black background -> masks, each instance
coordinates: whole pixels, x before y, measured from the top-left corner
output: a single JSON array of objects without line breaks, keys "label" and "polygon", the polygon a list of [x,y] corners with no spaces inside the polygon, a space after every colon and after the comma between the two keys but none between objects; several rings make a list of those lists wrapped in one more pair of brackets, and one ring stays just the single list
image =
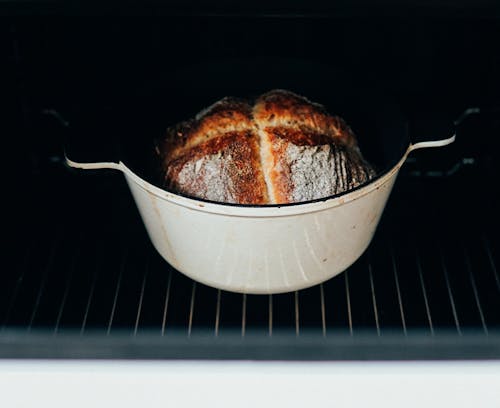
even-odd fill
[{"label": "black background", "polygon": [[[0,3],[0,25],[1,51],[5,69],[2,80],[6,115],[1,123],[8,126],[9,141],[16,140],[12,149],[29,158],[33,165],[43,156],[60,153],[61,140],[50,134],[36,135],[38,113],[45,108],[56,109],[81,119],[97,110],[112,109],[121,104],[140,107],[142,102],[136,90],[146,84],[151,87],[169,77],[171,71],[180,66],[230,58],[254,58],[281,57],[328,64],[349,73],[354,79],[376,84],[395,100],[408,116],[420,116],[430,111],[452,118],[469,106],[497,106],[500,102],[500,9],[493,1],[471,2],[346,2],[231,2],[217,1],[100,3],[4,1]],[[159,93],[154,96],[165,111],[165,123],[185,119],[203,107],[204,100],[188,106]],[[266,71],[252,74],[253,80],[266,77]]]},{"label": "black background", "polygon": [[[47,109],[59,110],[83,138],[101,138],[95,146],[101,149],[134,110],[151,105],[166,122],[186,119],[207,102],[196,98],[204,89],[192,89],[193,100],[179,100],[161,92],[151,92],[149,101],[142,100],[139,88],[153,89],[180,66],[241,58],[256,59],[286,58],[335,66],[361,83],[375,85],[394,101],[410,121],[430,114],[453,119],[467,107],[478,106],[487,110],[500,106],[500,8],[494,1],[356,2],[283,1],[234,3],[225,1],[124,2],[0,1],[1,116],[2,164],[8,165],[2,179],[4,203],[2,236],[6,242],[3,255],[0,307],[1,327],[27,333],[33,328],[52,332],[97,330],[98,335],[123,330],[126,334],[150,330],[160,335],[166,288],[172,276],[172,306],[167,317],[166,332],[187,333],[190,299],[194,308],[192,333],[213,333],[218,292],[199,284],[193,300],[194,283],[167,265],[151,246],[124,180],[112,172],[71,172],[62,165],[64,130],[52,117],[40,114]],[[367,344],[373,345],[380,334],[423,329],[424,337],[451,330],[462,358],[467,357],[467,342],[459,342],[456,334],[492,332],[499,327],[499,285],[493,265],[500,257],[498,206],[498,159],[500,114],[493,112],[465,122],[454,144],[443,149],[415,152],[404,166],[369,250],[348,270],[354,335],[368,329]],[[350,331],[345,286],[347,273],[324,283],[327,335]],[[318,286],[299,292],[300,327],[321,336]],[[291,331],[288,346],[295,330],[294,293],[274,296],[274,325]],[[241,330],[241,295],[222,292],[221,330]],[[267,329],[268,297],[248,296],[246,330]],[[125,105],[131,108],[113,123],[100,121],[96,112],[120,111]],[[248,84],[269,78],[270,71],[249,72]],[[347,343],[355,348],[348,357],[360,358],[364,352],[348,338]],[[445,355],[423,341],[427,355]],[[407,319],[404,327],[398,306],[402,301]],[[292,350],[293,359],[308,354],[303,350]],[[27,336],[28,343],[46,344],[42,340]],[[400,277],[399,288],[394,287],[396,269]],[[334,97],[339,85],[325,90]],[[448,270],[449,282],[444,278],[442,261]],[[152,350],[149,336],[142,350]],[[13,352],[3,343],[2,356]],[[8,343],[23,347],[19,337]],[[48,343],[51,356],[59,346]],[[486,345],[484,335],[474,351]],[[398,336],[396,343],[408,349]],[[94,348],[87,355],[99,355]]]}]

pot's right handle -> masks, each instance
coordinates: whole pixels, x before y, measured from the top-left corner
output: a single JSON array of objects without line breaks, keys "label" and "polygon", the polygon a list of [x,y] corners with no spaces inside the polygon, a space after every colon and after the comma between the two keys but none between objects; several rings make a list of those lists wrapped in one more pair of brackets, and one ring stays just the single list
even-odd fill
[{"label": "pot's right handle", "polygon": [[61,113],[53,109],[45,109],[41,113],[54,119],[62,131],[63,136],[64,156],[65,163],[70,167],[80,169],[90,170],[101,169],[109,169],[122,170],[122,166],[118,158],[116,144],[113,138],[113,131],[109,118],[101,116],[97,117],[92,117],[88,116],[77,126],[71,126],[69,121],[65,119]]},{"label": "pot's right handle", "polygon": [[[457,119],[452,122],[441,119],[425,119],[416,121],[413,125],[411,131],[411,141],[407,153],[410,153],[411,151],[424,148],[445,146],[454,142],[456,137],[456,129],[469,115],[480,113],[480,109],[476,107],[472,107],[465,110]],[[435,139],[429,134],[439,135],[440,139]],[[448,137],[442,138],[443,135],[447,135]],[[423,135],[430,135],[427,137]]]}]

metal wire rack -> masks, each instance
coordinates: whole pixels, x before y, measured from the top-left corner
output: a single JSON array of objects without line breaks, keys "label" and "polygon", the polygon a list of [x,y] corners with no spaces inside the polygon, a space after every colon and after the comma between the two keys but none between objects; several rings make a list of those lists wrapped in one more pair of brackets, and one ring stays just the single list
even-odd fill
[{"label": "metal wire rack", "polygon": [[[237,331],[241,337],[256,333],[270,337],[283,330],[299,338],[304,332],[325,338],[340,335],[355,336],[360,333],[381,337],[386,333],[397,333],[407,337],[414,329],[432,336],[452,331],[459,337],[468,332],[479,332],[486,336],[500,327],[500,280],[497,268],[499,245],[496,235],[490,233],[494,225],[463,219],[457,226],[454,212],[447,211],[446,191],[438,193],[444,183],[437,181],[432,207],[419,200],[409,211],[402,203],[410,196],[414,198],[422,192],[396,191],[396,199],[390,203],[373,243],[365,254],[344,273],[320,285],[297,292],[275,295],[245,295],[216,290],[190,280],[169,266],[152,248],[130,200],[119,194],[96,190],[93,194],[107,195],[108,203],[101,207],[89,197],[80,201],[79,206],[56,204],[39,209],[43,217],[35,214],[30,239],[23,245],[13,240],[10,268],[4,271],[0,312],[2,333],[14,329],[29,332],[42,329],[54,336],[70,332],[85,335],[88,331],[106,336],[125,331],[134,336],[155,333],[160,337],[183,334],[187,338],[202,334],[217,337]],[[414,181],[412,188],[429,188]],[[71,193],[75,203],[79,194],[78,189]],[[117,182],[111,175],[108,181]]]},{"label": "metal wire rack", "polygon": [[3,268],[0,280],[0,356],[105,356],[189,358],[323,358],[500,358],[500,249],[497,186],[492,186],[484,175],[492,173],[496,167],[487,154],[467,161],[467,166],[444,165],[455,168],[453,172],[428,170],[424,157],[407,163],[398,179],[374,238],[367,251],[345,272],[317,286],[300,291],[273,295],[246,295],[217,290],[191,280],[172,268],[156,253],[147,236],[124,180],[112,173],[95,175],[72,173],[54,161],[44,171],[28,176],[18,194],[18,205],[3,235],[8,238],[3,255]]}]

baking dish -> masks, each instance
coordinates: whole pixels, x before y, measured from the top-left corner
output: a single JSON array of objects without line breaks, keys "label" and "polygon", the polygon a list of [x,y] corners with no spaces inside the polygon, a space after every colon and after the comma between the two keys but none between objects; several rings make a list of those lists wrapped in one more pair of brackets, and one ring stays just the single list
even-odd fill
[{"label": "baking dish", "polygon": [[[242,293],[265,294],[288,292],[312,286],[331,278],[348,268],[366,249],[374,234],[401,167],[411,152],[423,148],[444,146],[454,141],[454,125],[450,122],[440,128],[425,126],[426,120],[420,120],[420,130],[408,129],[408,122],[394,101],[390,100],[383,89],[375,89],[359,82],[348,81],[345,73],[333,73],[332,68],[299,61],[265,59],[261,61],[222,61],[179,70],[161,92],[170,95],[176,106],[190,103],[195,98],[202,104],[202,94],[211,95],[214,100],[221,92],[234,95],[248,94],[251,88],[257,93],[264,86],[290,88],[297,77],[306,72],[311,72],[293,89],[318,101],[332,101],[328,106],[354,126],[362,152],[378,168],[378,175],[369,182],[343,194],[303,203],[261,206],[216,203],[184,196],[167,190],[145,170],[150,152],[141,155],[137,135],[145,132],[141,126],[150,122],[137,113],[137,104],[131,114],[120,113],[120,118],[140,117],[139,127],[125,125],[109,132],[137,134],[130,137],[131,143],[122,149],[121,157],[110,160],[89,160],[82,156],[76,157],[67,148],[66,161],[69,166],[82,169],[115,169],[123,173],[153,245],[166,261],[190,278],[216,288]],[[266,71],[280,74],[267,80],[260,77],[251,81],[243,81],[250,71],[261,72],[265,65]],[[147,107],[147,97],[141,97],[147,111],[158,109]],[[146,143],[144,151],[152,150],[152,145]],[[153,88],[161,88],[153,81]],[[331,91],[335,85],[334,99]]]},{"label": "baking dish", "polygon": [[455,135],[444,139],[410,144],[396,165],[372,182],[346,194],[312,202],[287,205],[257,206],[231,205],[194,199],[169,192],[150,183],[137,175],[123,162],[79,163],[66,156],[67,165],[83,169],[115,169],[121,171],[124,175],[150,238],[155,248],[173,267],[193,279],[210,286],[226,290],[245,293],[264,294],[294,291],[318,284],[342,272],[360,257],[371,241],[400,169],[409,153],[416,149],[443,146],[454,141]]}]

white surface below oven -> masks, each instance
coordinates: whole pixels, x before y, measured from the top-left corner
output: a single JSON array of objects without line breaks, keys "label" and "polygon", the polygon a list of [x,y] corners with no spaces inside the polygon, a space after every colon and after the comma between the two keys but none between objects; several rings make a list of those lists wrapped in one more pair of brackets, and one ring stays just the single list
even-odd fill
[{"label": "white surface below oven", "polygon": [[252,407],[266,406],[279,407],[331,406],[340,407],[500,407],[500,361],[420,362],[319,362],[185,361],[142,361],[38,360],[1,360],[0,365],[0,404],[4,407],[31,407],[38,406],[63,407],[93,407],[97,406],[116,407],[180,406],[189,407],[211,406]]}]

